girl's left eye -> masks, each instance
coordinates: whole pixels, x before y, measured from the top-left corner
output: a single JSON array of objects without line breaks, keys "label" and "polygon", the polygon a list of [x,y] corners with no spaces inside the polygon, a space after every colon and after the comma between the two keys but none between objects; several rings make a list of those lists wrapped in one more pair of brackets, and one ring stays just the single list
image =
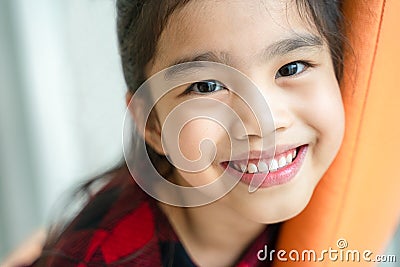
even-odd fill
[{"label": "girl's left eye", "polygon": [[280,68],[277,72],[275,78],[286,77],[293,76],[301,73],[305,70],[311,65],[305,62],[297,61],[296,62],[292,62],[285,65]]},{"label": "girl's left eye", "polygon": [[185,91],[185,93],[191,93],[191,92],[199,94],[206,94],[213,93],[220,90],[227,89],[225,85],[218,81],[214,80],[205,80],[207,81],[202,81],[191,84]]}]

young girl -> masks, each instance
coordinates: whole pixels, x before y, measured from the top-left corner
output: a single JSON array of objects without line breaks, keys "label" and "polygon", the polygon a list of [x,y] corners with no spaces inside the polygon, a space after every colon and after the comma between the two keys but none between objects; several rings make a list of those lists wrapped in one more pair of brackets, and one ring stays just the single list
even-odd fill
[{"label": "young girl", "polygon": [[181,0],[156,1],[152,0],[117,0],[119,46],[125,78],[129,90],[127,94],[128,114],[135,122],[137,135],[125,155],[127,159],[116,168],[86,183],[79,192],[88,196],[88,202],[75,218],[63,228],[57,227],[51,231],[41,256],[32,266],[269,266],[270,262],[257,259],[257,252],[266,246],[273,248],[279,232],[279,223],[295,216],[306,207],[318,182],[333,160],[340,146],[344,130],[343,110],[338,82],[342,74],[342,46],[340,1],[287,0],[275,1],[251,0],[231,1],[201,0],[197,1]]}]

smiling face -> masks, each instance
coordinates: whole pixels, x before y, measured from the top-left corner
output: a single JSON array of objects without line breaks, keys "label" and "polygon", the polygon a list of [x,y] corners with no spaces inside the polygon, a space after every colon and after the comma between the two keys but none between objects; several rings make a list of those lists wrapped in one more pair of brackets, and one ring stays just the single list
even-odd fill
[{"label": "smiling face", "polygon": [[[274,128],[270,131],[259,127],[251,109],[244,107],[238,96],[222,81],[208,80],[177,88],[166,95],[156,104],[155,108],[160,126],[164,123],[173,109],[186,101],[198,98],[216,100],[229,106],[237,112],[246,129],[245,133],[227,133],[215,120],[197,119],[185,124],[180,133],[178,141],[182,153],[188,160],[197,160],[201,155],[198,145],[205,139],[212,140],[217,151],[210,165],[200,172],[194,173],[176,170],[173,179],[180,184],[194,186],[207,184],[218,178],[225,170],[242,178],[236,187],[217,202],[235,210],[238,214],[256,222],[271,223],[285,220],[294,216],[305,208],[318,182],[333,160],[340,146],[344,130],[344,119],[340,91],[327,45],[317,31],[301,20],[294,1],[277,1],[272,4],[261,0],[241,1],[217,1],[205,0],[191,2],[172,14],[159,40],[157,51],[147,70],[148,77],[176,63],[196,60],[221,62],[242,72],[255,83],[268,103],[274,122]],[[247,151],[231,154],[230,144],[232,139],[248,143]],[[252,178],[266,177],[256,192],[248,193]],[[266,146],[272,135],[277,146],[274,159]],[[160,140],[153,138],[147,142],[161,153],[163,149]],[[166,145],[164,154],[170,154]]]}]

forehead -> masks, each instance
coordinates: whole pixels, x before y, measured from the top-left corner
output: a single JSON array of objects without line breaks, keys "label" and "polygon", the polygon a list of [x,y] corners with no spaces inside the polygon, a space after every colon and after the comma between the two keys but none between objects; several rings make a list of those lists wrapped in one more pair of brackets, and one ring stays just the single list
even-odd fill
[{"label": "forehead", "polygon": [[210,51],[215,51],[223,57],[228,58],[232,61],[244,63],[257,54],[265,47],[274,42],[297,35],[317,34],[317,30],[309,25],[305,20],[306,14],[301,17],[295,0],[278,1],[252,0],[236,0],[232,1],[220,0],[192,0],[180,9],[175,11],[170,17],[159,39],[154,59],[154,63],[162,64],[163,68],[167,67],[183,57]]}]

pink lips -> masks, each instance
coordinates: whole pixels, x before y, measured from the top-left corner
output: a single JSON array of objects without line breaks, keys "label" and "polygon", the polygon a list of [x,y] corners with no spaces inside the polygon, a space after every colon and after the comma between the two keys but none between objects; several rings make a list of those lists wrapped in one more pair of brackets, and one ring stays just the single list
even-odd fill
[{"label": "pink lips", "polygon": [[[277,170],[263,173],[253,173],[255,174],[239,172],[227,163],[223,164],[223,166],[229,174],[237,177],[241,177],[240,181],[250,186],[257,185],[257,187],[266,188],[286,183],[295,177],[301,167],[308,149],[308,145],[304,145],[297,148],[297,155],[295,159],[289,164]],[[248,160],[251,161],[251,159]]]}]

